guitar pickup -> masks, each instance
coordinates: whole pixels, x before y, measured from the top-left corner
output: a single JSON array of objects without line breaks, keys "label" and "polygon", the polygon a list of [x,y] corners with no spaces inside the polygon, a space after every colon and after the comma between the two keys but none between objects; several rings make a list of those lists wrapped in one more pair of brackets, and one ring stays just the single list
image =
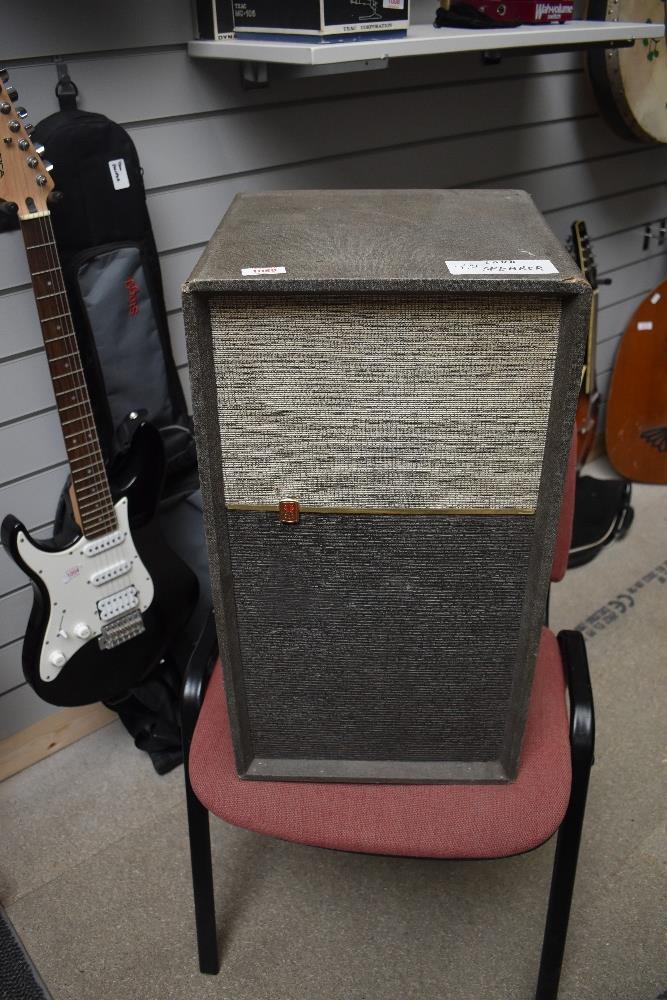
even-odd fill
[{"label": "guitar pickup", "polygon": [[96,586],[100,586],[110,581],[127,573],[131,568],[131,563],[126,560],[122,560],[93,574],[90,578],[90,583]]},{"label": "guitar pickup", "polygon": [[126,537],[126,533],[122,531],[116,531],[93,540],[84,545],[81,551],[84,556],[91,557],[116,546],[122,544]]},{"label": "guitar pickup", "polygon": [[138,607],[139,603],[139,594],[136,587],[132,586],[118,592],[97,602],[97,606],[101,622],[107,621]]}]

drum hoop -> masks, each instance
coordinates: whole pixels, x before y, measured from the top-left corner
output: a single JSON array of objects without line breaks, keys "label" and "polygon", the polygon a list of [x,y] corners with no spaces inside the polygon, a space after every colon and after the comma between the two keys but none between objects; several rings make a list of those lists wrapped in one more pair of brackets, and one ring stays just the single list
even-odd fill
[{"label": "drum hoop", "polygon": [[[592,48],[588,51],[587,65],[589,77],[602,114],[610,126],[623,138],[636,142],[655,144],[663,141],[642,127],[626,97],[621,74],[621,49]],[[618,3],[612,3],[607,0],[590,0],[587,16],[589,20],[621,21],[621,17]]]}]

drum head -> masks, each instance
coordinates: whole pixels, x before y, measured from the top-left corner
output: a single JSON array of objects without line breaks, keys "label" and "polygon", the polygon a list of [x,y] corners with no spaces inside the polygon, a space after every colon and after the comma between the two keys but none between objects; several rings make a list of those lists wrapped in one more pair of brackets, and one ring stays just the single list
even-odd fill
[{"label": "drum head", "polygon": [[[637,39],[632,47],[616,49],[592,48],[588,54],[588,69],[601,112],[613,128],[624,137],[637,141],[667,143],[667,39],[665,34],[659,39]],[[625,22],[650,22],[667,26],[667,0],[591,0],[588,12],[589,19]]]}]

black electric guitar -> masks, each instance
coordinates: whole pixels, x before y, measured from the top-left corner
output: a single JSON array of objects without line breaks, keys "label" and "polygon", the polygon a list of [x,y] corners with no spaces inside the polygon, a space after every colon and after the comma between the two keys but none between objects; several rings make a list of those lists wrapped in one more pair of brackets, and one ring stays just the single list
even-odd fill
[{"label": "black electric guitar", "polygon": [[8,515],[2,525],[2,541],[12,557],[33,581],[35,597],[23,645],[23,666],[27,681],[41,698],[54,705],[69,706],[117,699],[144,678],[158,664],[169,643],[187,621],[198,595],[196,575],[165,545],[154,518],[164,476],[164,459],[159,432],[149,424],[140,424],[119,471],[122,496],[112,494],[99,443],[55,243],[48,205],[53,186],[48,166],[30,139],[25,110],[15,105],[17,95],[3,70],[0,75],[0,194],[5,210],[15,204],[25,245],[39,319],[71,472],[71,505],[82,535],[60,550],[34,541],[18,519]]}]

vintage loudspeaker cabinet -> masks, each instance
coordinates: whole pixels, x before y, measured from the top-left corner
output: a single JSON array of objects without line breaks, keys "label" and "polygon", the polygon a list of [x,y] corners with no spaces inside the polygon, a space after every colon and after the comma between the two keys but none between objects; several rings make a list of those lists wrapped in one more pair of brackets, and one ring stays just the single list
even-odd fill
[{"label": "vintage loudspeaker cabinet", "polygon": [[184,288],[187,338],[213,594],[238,772],[245,778],[401,782],[503,782],[515,777],[545,604],[590,308],[590,288],[526,194],[515,190],[284,191],[237,196]]}]

